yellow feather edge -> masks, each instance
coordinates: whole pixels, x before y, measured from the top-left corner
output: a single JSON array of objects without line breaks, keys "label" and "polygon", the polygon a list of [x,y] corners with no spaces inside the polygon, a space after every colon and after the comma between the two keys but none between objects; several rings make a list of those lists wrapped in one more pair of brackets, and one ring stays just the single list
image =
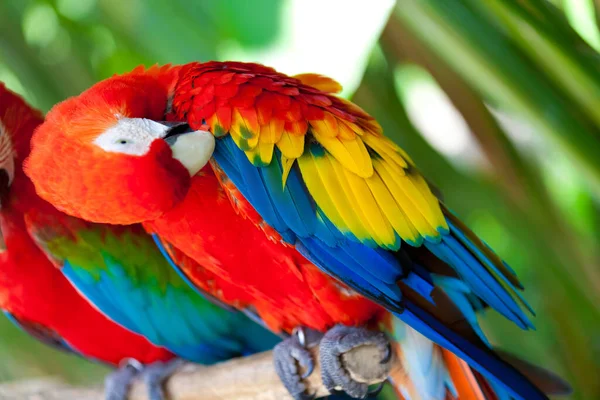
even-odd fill
[{"label": "yellow feather edge", "polygon": [[[351,205],[351,215],[356,218],[367,232],[368,236],[360,239],[371,238],[379,245],[386,247],[392,245],[394,240],[393,230],[389,224],[383,217],[366,186],[361,188],[359,183],[364,183],[362,179],[350,172],[332,157],[328,156],[335,174],[343,189],[343,194]],[[354,176],[356,180],[352,179]]]},{"label": "yellow feather edge", "polygon": [[382,211],[378,205],[365,179],[358,176],[337,163],[336,171],[349,185],[351,192],[346,195],[353,200],[355,204],[354,208],[358,215],[362,216],[363,225],[369,228],[371,235],[380,246],[391,248],[396,245],[396,237],[391,224],[385,217]]},{"label": "yellow feather edge", "polygon": [[296,159],[291,159],[281,154],[280,158],[282,169],[282,190],[285,190],[286,182],[292,167]]},{"label": "yellow feather edge", "polygon": [[354,140],[341,140],[336,137],[330,138],[322,135],[315,131],[313,131],[314,136],[321,145],[336,159],[345,167],[351,171],[362,177],[369,177],[373,172],[372,162],[366,148],[360,137],[356,136]]},{"label": "yellow feather edge", "polygon": [[349,123],[341,119],[338,120],[339,134],[339,138],[342,140],[351,140],[355,138],[356,134],[356,133],[349,124]]},{"label": "yellow feather edge", "polygon": [[262,140],[262,136],[260,136],[259,142],[257,146],[250,150],[245,151],[245,153],[251,163],[256,166],[259,167],[267,166],[271,163],[273,155],[274,145],[273,143],[269,143]]},{"label": "yellow feather edge", "polygon": [[426,235],[431,236],[437,234],[437,231],[429,223],[414,201],[406,191],[406,176],[398,176],[393,174],[393,172],[388,163],[380,162],[378,170],[380,176],[393,197],[399,206],[412,224],[420,234],[421,236]]},{"label": "yellow feather edge", "polygon": [[405,214],[404,210],[400,207],[381,177],[379,172],[382,167],[380,160],[374,160],[375,173],[369,178],[366,181],[378,204],[388,220],[392,224],[393,228],[402,239],[415,245],[420,245],[422,240],[420,234]]},{"label": "yellow feather edge", "polygon": [[[333,203],[346,225],[355,236],[360,240],[365,240],[370,238],[368,230],[357,217],[351,206],[350,202],[344,194],[340,181],[336,177],[331,157],[326,156],[320,157],[316,157],[310,153],[317,171],[324,184],[327,194]],[[329,210],[322,209],[328,217],[329,215]]]},{"label": "yellow feather edge", "polygon": [[406,176],[410,176],[418,191],[422,194],[426,204],[429,206],[430,218],[430,222],[439,229],[447,231],[449,228],[445,217],[443,214],[438,198],[433,194],[429,185],[423,176],[417,170],[413,170]]},{"label": "yellow feather edge", "polygon": [[303,154],[304,150],[305,136],[294,135],[285,131],[284,131],[280,139],[276,144],[282,154],[289,158],[298,158]]},{"label": "yellow feather edge", "polygon": [[390,146],[388,142],[392,142],[388,139],[384,137],[378,137],[372,134],[367,134],[363,136],[363,140],[365,144],[374,150],[382,157],[387,159],[392,160],[399,166],[403,169],[408,168],[408,164],[406,159],[402,157],[402,155],[393,146]]},{"label": "yellow feather edge", "polygon": [[323,181],[317,171],[317,167],[310,152],[308,151],[298,159],[298,163],[304,182],[306,185],[309,192],[317,204],[327,215],[329,219],[340,231],[345,232],[349,230],[330,197],[329,197]]},{"label": "yellow feather edge", "polygon": [[232,113],[232,124],[230,129],[230,133],[235,143],[244,151],[253,149],[257,146],[259,139],[259,132],[254,132],[247,127],[246,122],[239,112],[235,107]]}]

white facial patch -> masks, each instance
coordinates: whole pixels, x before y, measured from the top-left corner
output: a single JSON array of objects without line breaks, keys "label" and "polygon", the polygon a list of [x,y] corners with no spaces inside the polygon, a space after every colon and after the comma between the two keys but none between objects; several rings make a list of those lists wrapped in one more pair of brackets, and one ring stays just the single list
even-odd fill
[{"label": "white facial patch", "polygon": [[[137,156],[143,156],[148,152],[153,141],[164,138],[167,134],[170,127],[149,119],[137,118],[120,118],[116,124],[108,129],[94,140],[94,144],[108,152],[122,153]],[[215,140],[213,135],[206,131],[195,131],[174,135],[167,140],[171,147],[173,158],[181,162],[192,176],[202,169],[209,161],[215,149]]]},{"label": "white facial patch", "polygon": [[10,135],[8,131],[0,120],[0,169],[4,169],[8,173],[9,179],[9,184],[12,183],[14,176],[15,169],[14,156],[14,152]]},{"label": "white facial patch", "polygon": [[164,137],[168,131],[169,127],[149,119],[137,118],[121,118],[115,125],[108,129],[94,140],[94,144],[108,152],[113,152],[139,156],[145,155],[148,152],[153,141]]}]

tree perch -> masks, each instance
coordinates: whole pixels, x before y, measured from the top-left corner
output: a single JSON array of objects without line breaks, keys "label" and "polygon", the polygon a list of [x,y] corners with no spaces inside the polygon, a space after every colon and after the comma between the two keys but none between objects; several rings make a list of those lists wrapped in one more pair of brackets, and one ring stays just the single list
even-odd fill
[{"label": "tree perch", "polygon": [[[210,366],[187,364],[180,368],[166,383],[166,392],[169,400],[292,400],[281,383],[273,367],[272,352],[267,352],[236,359]],[[50,379],[39,381],[25,381],[0,385],[0,399],[7,400],[105,400],[102,387],[84,388],[73,387]],[[371,384],[380,383],[388,377],[387,372],[391,363],[391,374],[395,376],[403,370],[396,356],[387,364],[379,364],[380,351],[375,346],[361,346],[343,355],[344,364],[354,379]],[[311,349],[316,363],[315,369],[309,378],[305,381],[311,393],[316,393],[316,397],[323,397],[329,394],[322,384],[318,362],[318,347]],[[131,388],[130,400],[148,400],[146,388],[141,380],[136,379]]]}]

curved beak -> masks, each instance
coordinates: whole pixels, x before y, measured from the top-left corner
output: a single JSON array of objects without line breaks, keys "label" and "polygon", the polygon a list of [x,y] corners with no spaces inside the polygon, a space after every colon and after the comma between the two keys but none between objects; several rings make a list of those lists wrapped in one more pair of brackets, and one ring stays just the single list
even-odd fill
[{"label": "curved beak", "polygon": [[191,130],[188,124],[182,123],[165,123],[169,128],[163,138],[169,145],[172,149],[173,157],[183,164],[192,176],[196,175],[209,161],[215,149],[215,139],[211,132],[201,130],[195,131]]}]

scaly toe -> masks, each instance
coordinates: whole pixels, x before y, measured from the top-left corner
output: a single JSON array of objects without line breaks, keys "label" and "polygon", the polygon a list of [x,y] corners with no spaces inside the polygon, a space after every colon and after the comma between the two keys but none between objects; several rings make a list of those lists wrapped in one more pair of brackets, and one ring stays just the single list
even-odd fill
[{"label": "scaly toe", "polygon": [[127,359],[125,363],[116,370],[108,375],[105,380],[105,400],[127,400],[130,387],[132,381],[139,372],[143,369],[143,365],[136,360],[132,359]]},{"label": "scaly toe", "polygon": [[[292,397],[297,400],[309,400],[313,398],[313,395],[306,393],[306,386],[303,382],[303,379],[308,378],[314,369],[314,361],[310,352],[306,347],[313,343],[315,339],[314,332],[306,329],[297,329],[290,338],[284,340],[275,346],[273,353],[275,369],[282,382]],[[300,374],[299,366],[306,372]]]},{"label": "scaly toe", "polygon": [[354,381],[343,364],[341,356],[357,347],[365,345],[372,345],[377,347],[381,353],[381,358],[380,363],[385,364],[390,360],[392,352],[390,343],[385,334],[381,332],[368,330],[364,328],[347,327],[341,325],[337,325],[326,333],[321,341],[320,348],[320,359],[323,383],[329,391],[342,391],[354,398],[365,398],[374,394],[369,391],[369,386],[365,383]]},{"label": "scaly toe", "polygon": [[184,364],[183,359],[174,359],[165,363],[163,362],[157,362],[147,366],[145,368],[142,372],[142,376],[147,387],[149,398],[151,400],[166,400],[166,396],[163,389],[164,383],[174,372]]}]

